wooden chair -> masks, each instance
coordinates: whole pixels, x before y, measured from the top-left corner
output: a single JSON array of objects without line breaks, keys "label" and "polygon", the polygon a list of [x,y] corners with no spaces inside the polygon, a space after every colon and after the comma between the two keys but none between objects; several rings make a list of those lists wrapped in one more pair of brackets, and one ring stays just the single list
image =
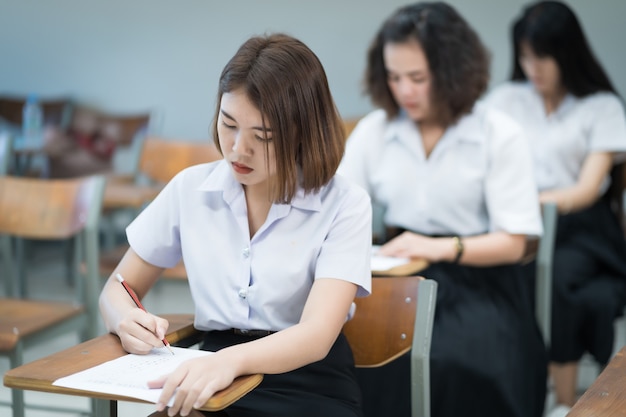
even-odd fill
[{"label": "wooden chair", "polygon": [[169,140],[164,138],[156,137],[150,137],[144,142],[139,166],[139,175],[154,184],[164,185],[172,179],[181,170],[190,166],[222,159],[222,156],[212,142],[202,141]]},{"label": "wooden chair", "polygon": [[[53,129],[48,132],[45,149],[49,162],[49,175],[53,178],[66,178],[114,172],[132,174],[137,172],[143,137],[147,131],[150,118],[150,113],[124,114],[118,114],[108,113],[85,105],[77,105],[73,107],[72,114],[67,126],[59,129]],[[115,141],[115,147],[110,157],[95,156],[92,151],[85,149],[77,144],[76,132],[91,136],[107,137]]]},{"label": "wooden chair", "polygon": [[[40,98],[40,103],[42,107],[44,125],[52,125],[62,127],[67,127],[70,119],[73,105],[72,100],[66,97],[57,97],[53,98]],[[18,128],[22,126],[22,111],[27,99],[25,96],[10,95],[10,96],[0,96],[0,117]]]},{"label": "wooden chair", "polygon": [[[222,156],[212,142],[202,141],[171,140],[159,137],[149,137],[143,142],[138,174],[131,180],[139,187],[147,185],[156,188],[155,194],[180,171],[187,167],[220,159]],[[128,248],[128,245],[114,246],[114,237],[109,237],[109,248],[101,254],[100,263],[100,273],[104,276],[109,276],[117,265]],[[178,265],[165,271],[161,277],[171,279],[186,279],[186,272],[182,261]],[[129,178],[111,178],[109,191],[114,187],[128,187],[133,188],[131,184],[123,185],[124,181],[128,182]],[[133,218],[141,207],[131,207]],[[105,193],[105,208],[106,206],[106,191]]]},{"label": "wooden chair", "polygon": [[429,367],[431,338],[436,302],[436,293],[437,285],[435,281],[416,276],[406,277],[372,277],[372,294],[368,297],[355,299],[356,311],[354,317],[346,323],[343,330],[353,351],[356,366],[365,368],[380,367],[411,351],[411,393],[412,417],[430,417],[430,374]]},{"label": "wooden chair", "polygon": [[137,114],[110,114],[104,115],[104,123],[119,128],[123,139],[120,145],[116,150],[113,156],[113,169],[114,175],[122,175],[126,173],[129,175],[137,175],[144,141],[148,132],[151,116],[149,113],[139,113]]},{"label": "wooden chair", "polygon": [[[10,167],[12,175],[24,175],[37,177],[42,176],[46,176],[48,172],[46,159],[41,155],[39,151],[34,149],[24,149],[24,144],[12,143],[13,163]],[[22,118],[23,108],[27,100],[27,96],[11,95],[0,96],[0,124],[3,124],[2,129],[6,129],[10,133],[13,140],[16,141],[22,137]],[[50,127],[65,128],[68,124],[71,117],[73,106],[72,101],[66,97],[39,97],[39,103],[42,109],[43,121],[43,127]]]},{"label": "wooden chair", "polygon": [[[0,176],[0,250],[5,268],[1,276],[5,279],[6,296],[0,299],[0,355],[9,357],[11,369],[23,364],[23,352],[30,346],[45,343],[52,338],[68,332],[78,331],[83,341],[98,334],[98,298],[101,287],[98,272],[98,224],[105,181],[103,177],[97,176],[66,180],[49,180]],[[50,240],[73,238],[78,239],[76,260],[84,258],[86,265],[85,279],[77,280],[75,299],[62,302],[13,298],[15,270],[12,239],[27,239]],[[13,417],[24,417],[24,399],[22,390],[12,390]]]}]

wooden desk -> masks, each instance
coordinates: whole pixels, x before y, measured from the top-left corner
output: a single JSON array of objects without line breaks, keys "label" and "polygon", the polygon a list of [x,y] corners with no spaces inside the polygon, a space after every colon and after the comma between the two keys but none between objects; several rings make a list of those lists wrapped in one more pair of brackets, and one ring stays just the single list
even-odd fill
[{"label": "wooden desk", "polygon": [[576,403],[569,413],[567,417],[619,417],[626,416],[626,345],[618,352],[599,376]]},{"label": "wooden desk", "polygon": [[[55,380],[117,358],[127,354],[122,348],[118,337],[111,334],[106,334],[73,347],[46,357],[10,370],[4,374],[4,385],[10,388],[89,397],[96,399],[95,404],[95,417],[117,416],[117,401],[145,402],[134,398],[66,388],[52,385]],[[238,377],[229,387],[215,394],[205,405],[201,410],[214,411],[219,410],[231,404],[257,386],[264,379],[261,374]],[[175,344],[193,334],[193,315],[186,314],[164,315],[169,321],[170,325],[167,338],[170,343]]]},{"label": "wooden desk", "polygon": [[103,211],[129,208],[136,209],[141,209],[143,205],[149,202],[156,197],[161,190],[161,187],[146,185],[137,185],[133,183],[128,183],[120,181],[107,181],[104,194],[103,205]]},{"label": "wooden desk", "polygon": [[401,265],[382,271],[372,270],[372,276],[408,276],[418,274],[429,266],[429,262],[423,259],[415,259],[410,262],[402,265]]}]

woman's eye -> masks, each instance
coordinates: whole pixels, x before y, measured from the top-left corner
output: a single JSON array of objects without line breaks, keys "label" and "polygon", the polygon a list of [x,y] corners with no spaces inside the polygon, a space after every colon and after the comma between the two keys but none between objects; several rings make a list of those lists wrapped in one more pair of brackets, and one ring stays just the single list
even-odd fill
[{"label": "woman's eye", "polygon": [[223,121],[222,120],[222,125],[228,129],[234,129],[235,127],[235,125],[230,125]]},{"label": "woman's eye", "polygon": [[255,138],[260,141],[263,142],[270,142],[272,141],[272,137],[264,137],[256,135],[255,134]]}]

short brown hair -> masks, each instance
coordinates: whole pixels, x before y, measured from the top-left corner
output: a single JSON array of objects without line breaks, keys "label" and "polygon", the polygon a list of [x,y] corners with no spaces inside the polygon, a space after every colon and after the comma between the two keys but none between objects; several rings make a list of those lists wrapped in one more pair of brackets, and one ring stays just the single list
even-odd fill
[{"label": "short brown hair", "polygon": [[463,115],[469,112],[488,86],[490,57],[487,50],[476,33],[455,9],[443,2],[421,2],[400,8],[386,20],[369,47],[364,84],[366,93],[370,95],[373,103],[385,110],[389,119],[397,116],[400,109],[391,92],[387,83],[387,72],[384,64],[383,50],[386,43],[402,43],[414,38],[421,45],[427,58],[433,81],[432,100],[439,122],[447,126],[454,123]]},{"label": "short brown hair", "polygon": [[[241,88],[260,112],[264,123],[271,128],[276,158],[276,181],[272,184],[273,202],[284,203],[291,201],[300,184],[306,193],[316,191],[331,180],[343,156],[345,137],[340,117],[330,91],[324,69],[317,56],[302,42],[284,33],[249,38],[239,49],[224,68],[220,77],[216,106],[212,128],[214,142],[221,151],[217,129],[217,123],[222,95]],[[300,178],[298,168],[302,174]]]}]

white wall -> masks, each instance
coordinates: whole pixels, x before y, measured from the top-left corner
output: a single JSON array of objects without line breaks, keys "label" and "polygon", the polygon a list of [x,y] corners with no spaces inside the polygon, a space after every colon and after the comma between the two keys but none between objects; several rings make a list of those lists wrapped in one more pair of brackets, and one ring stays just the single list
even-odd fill
[{"label": "white wall", "polygon": [[[250,35],[271,31],[283,31],[300,38],[316,52],[325,66],[336,102],[342,114],[347,117],[364,114],[371,109],[368,99],[361,94],[361,82],[367,46],[383,19],[399,6],[409,2],[398,0],[322,0],[308,1],[286,0],[233,0],[229,1],[203,0],[168,1],[164,0],[0,0],[0,93],[37,93],[43,96],[68,95],[111,111],[120,112],[155,111],[157,132],[173,138],[207,139],[220,70],[239,45]],[[595,50],[621,94],[626,97],[626,79],[622,71],[626,57],[623,47],[626,37],[626,0],[568,0],[579,16]],[[506,79],[510,69],[509,24],[525,2],[520,0],[450,0],[477,30],[493,54],[492,84]]]}]

